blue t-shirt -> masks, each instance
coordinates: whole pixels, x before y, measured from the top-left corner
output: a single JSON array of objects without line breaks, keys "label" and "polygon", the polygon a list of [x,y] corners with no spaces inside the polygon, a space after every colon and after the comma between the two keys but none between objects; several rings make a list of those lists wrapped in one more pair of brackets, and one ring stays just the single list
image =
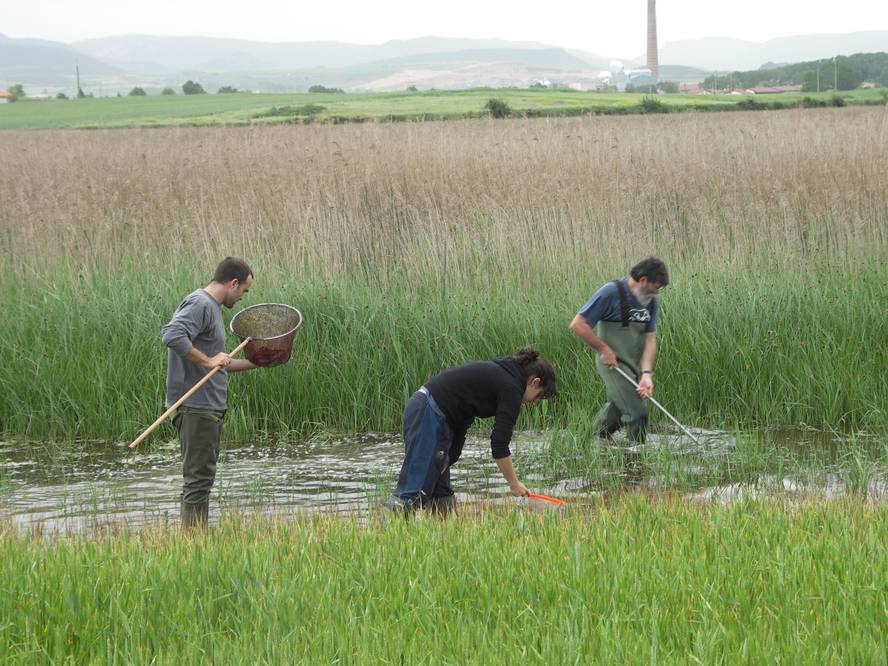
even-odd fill
[{"label": "blue t-shirt", "polygon": [[[600,321],[621,322],[622,318],[621,304],[617,287],[613,282],[608,282],[596,292],[580,310],[578,314],[583,317],[592,328]],[[628,278],[624,278],[620,281],[624,286],[629,308],[629,322],[645,322],[645,333],[654,333],[656,329],[656,321],[659,303],[659,299],[656,295],[647,307],[643,306],[636,300],[628,286]]]}]

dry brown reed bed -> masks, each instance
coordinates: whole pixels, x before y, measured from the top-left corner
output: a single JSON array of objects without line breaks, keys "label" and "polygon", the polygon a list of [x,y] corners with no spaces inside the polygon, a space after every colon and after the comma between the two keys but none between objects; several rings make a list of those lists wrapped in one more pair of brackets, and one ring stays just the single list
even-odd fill
[{"label": "dry brown reed bed", "polygon": [[764,261],[792,269],[812,259],[840,262],[862,260],[884,250],[888,223],[888,112],[881,107],[777,112],[420,123],[228,128],[3,133],[0,139],[0,237],[7,270],[36,269],[61,262],[71,267],[149,261],[210,265],[222,254],[237,253],[267,265],[303,266],[331,278],[363,269],[380,279],[400,268],[475,274],[495,266],[505,270],[547,266],[569,274],[594,260],[618,268],[647,250],[703,266]]}]

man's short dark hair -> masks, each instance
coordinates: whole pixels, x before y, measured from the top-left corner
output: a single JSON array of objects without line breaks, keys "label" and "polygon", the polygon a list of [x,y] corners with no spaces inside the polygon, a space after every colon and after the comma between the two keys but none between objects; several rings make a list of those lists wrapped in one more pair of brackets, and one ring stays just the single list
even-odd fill
[{"label": "man's short dark hair", "polygon": [[658,283],[663,287],[667,286],[669,282],[668,272],[665,264],[659,257],[651,256],[646,258],[634,266],[630,271],[630,276],[635,280],[640,280],[642,277],[646,277],[650,283]]},{"label": "man's short dark hair", "polygon": [[219,283],[227,283],[236,278],[241,283],[246,281],[248,276],[253,276],[253,272],[249,265],[242,259],[229,256],[220,262],[216,268],[212,281]]}]

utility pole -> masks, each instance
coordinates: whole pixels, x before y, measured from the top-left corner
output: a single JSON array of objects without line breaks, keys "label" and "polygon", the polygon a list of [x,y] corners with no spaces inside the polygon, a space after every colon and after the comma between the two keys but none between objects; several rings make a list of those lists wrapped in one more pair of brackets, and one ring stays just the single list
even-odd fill
[{"label": "utility pole", "polygon": [[80,85],[79,70],[79,61],[75,61],[76,77],[76,84],[77,90],[74,97],[76,98],[79,97],[81,89]]}]

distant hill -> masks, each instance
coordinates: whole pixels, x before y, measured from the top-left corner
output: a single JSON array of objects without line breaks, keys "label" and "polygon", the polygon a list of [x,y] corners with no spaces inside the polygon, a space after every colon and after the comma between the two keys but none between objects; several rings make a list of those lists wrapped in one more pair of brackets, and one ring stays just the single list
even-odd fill
[{"label": "distant hill", "polygon": [[[591,83],[601,70],[637,67],[645,58],[607,58],[587,50],[565,49],[537,42],[429,37],[366,45],[330,41],[282,43],[200,37],[168,37],[145,35],[124,35],[77,42],[71,45],[40,40],[0,38],[0,86],[22,83],[27,90],[40,89],[74,91],[74,64],[78,61],[84,89],[97,95],[123,93],[138,85],[154,95],[167,85],[178,89],[186,79],[198,80],[209,93],[224,85],[241,89],[272,92],[303,91],[315,83],[352,90],[394,90],[413,85],[422,88],[461,88],[487,86],[525,86],[543,78],[560,84]],[[714,38],[668,43],[660,51],[661,80],[698,83],[713,71],[753,70],[765,63],[791,63],[831,57],[837,54],[880,51],[888,42],[888,32],[863,32],[844,35],[815,35],[781,38],[762,43],[725,38]]]},{"label": "distant hill", "polygon": [[439,54],[470,50],[507,49],[544,49],[553,47],[539,43],[426,37],[408,40],[394,40],[378,45],[359,45],[333,41],[288,43],[275,43],[200,37],[164,37],[141,35],[126,35],[75,42],[72,46],[83,53],[122,68],[135,64],[145,73],[162,74],[177,71],[243,72],[248,71],[284,71],[323,67],[336,68],[425,54]]},{"label": "distant hill", "polygon": [[666,81],[684,83],[699,83],[710,73],[702,69],[687,66],[677,65],[660,65],[659,77],[661,81]]},{"label": "distant hill", "polygon": [[566,52],[582,60],[593,69],[602,70],[611,70],[613,61],[618,60],[634,67],[637,63],[631,62],[623,59],[607,58],[591,52],[573,49],[565,49]]},{"label": "distant hill", "polygon": [[438,53],[431,53],[395,58],[370,64],[378,66],[409,67],[439,67],[457,63],[479,63],[512,62],[521,63],[531,69],[551,71],[586,71],[590,66],[584,61],[562,49],[553,48],[543,49],[503,49],[477,49]]},{"label": "distant hill", "polygon": [[12,39],[0,34],[0,87],[5,87],[14,83],[22,83],[26,90],[30,87],[76,87],[75,81],[76,77],[75,66],[79,64],[86,78],[97,76],[111,79],[119,77],[125,73],[118,68],[85,55],[65,44],[43,40],[25,39]]},{"label": "distant hill", "polygon": [[562,49],[476,49],[471,50],[413,55],[337,68],[319,67],[281,72],[264,71],[238,72],[209,72],[187,71],[182,74],[185,78],[199,79],[207,89],[215,89],[222,85],[231,85],[243,89],[280,92],[297,90],[303,91],[316,84],[356,91],[384,91],[403,90],[412,85],[425,89],[453,89],[477,87],[526,87],[539,80],[548,79],[564,83],[593,80],[601,68],[592,68],[585,62]]},{"label": "distant hill", "polygon": [[585,51],[570,51],[540,43],[489,39],[485,40],[426,37],[408,40],[395,40],[378,45],[359,45],[334,42],[272,43],[198,37],[165,37],[130,35],[76,42],[74,46],[88,55],[133,73],[133,81],[151,88],[178,84],[187,79],[199,80],[209,90],[226,84],[245,89],[269,91],[300,91],[317,84],[356,90],[393,90],[415,85],[425,88],[462,88],[480,86],[526,86],[539,79],[588,81],[608,66],[604,58]]},{"label": "distant hill", "polygon": [[888,30],[842,34],[830,34],[808,35],[778,38],[763,42],[756,42],[723,37],[668,42],[660,49],[659,58],[661,64],[680,64],[712,71],[742,71],[756,69],[765,63],[795,63],[842,55],[883,51],[888,47]]},{"label": "distant hill", "polygon": [[350,84],[354,88],[371,91],[385,91],[402,90],[411,85],[423,88],[449,89],[487,86],[494,87],[512,86],[525,87],[543,78],[555,78],[586,79],[591,77],[590,67],[588,63],[562,49],[551,48],[547,49],[480,49],[403,57],[369,64],[360,68],[365,76],[374,73],[378,74],[374,79]]}]

